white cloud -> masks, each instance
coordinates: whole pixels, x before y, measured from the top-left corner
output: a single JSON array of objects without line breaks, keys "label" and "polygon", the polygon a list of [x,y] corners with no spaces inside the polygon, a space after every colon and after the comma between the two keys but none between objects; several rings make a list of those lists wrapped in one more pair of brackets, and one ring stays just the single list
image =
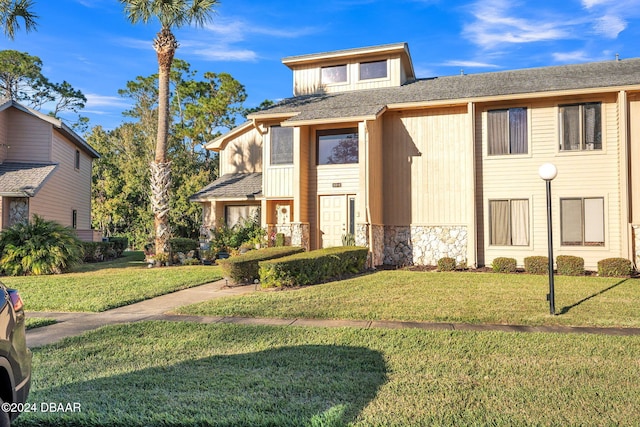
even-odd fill
[{"label": "white cloud", "polygon": [[120,97],[114,96],[107,96],[90,93],[84,95],[87,99],[86,108],[88,109],[102,107],[112,107],[127,108],[132,104],[125,99]]},{"label": "white cloud", "polygon": [[258,56],[254,51],[246,49],[234,49],[226,47],[210,47],[212,48],[194,49],[192,52],[193,54],[204,58],[208,60],[221,61],[237,61],[241,62],[248,61],[253,61],[257,60]]},{"label": "white cloud", "polygon": [[594,28],[597,34],[600,34],[608,38],[614,39],[618,37],[619,33],[625,30],[627,26],[627,22],[621,18],[617,16],[611,15],[606,15],[602,17],[597,19],[594,25]]},{"label": "white cloud", "polygon": [[562,63],[568,63],[589,62],[593,60],[586,51],[582,50],[570,52],[557,52],[552,54],[553,59],[557,62]]},{"label": "white cloud", "polygon": [[492,0],[488,1],[480,1],[472,5],[471,13],[475,16],[475,21],[465,26],[463,35],[472,42],[486,49],[490,49],[505,43],[516,44],[565,39],[571,37],[567,21],[561,18],[556,19],[542,18],[524,18],[517,16],[515,11],[521,11],[519,5],[511,1],[503,0]]}]

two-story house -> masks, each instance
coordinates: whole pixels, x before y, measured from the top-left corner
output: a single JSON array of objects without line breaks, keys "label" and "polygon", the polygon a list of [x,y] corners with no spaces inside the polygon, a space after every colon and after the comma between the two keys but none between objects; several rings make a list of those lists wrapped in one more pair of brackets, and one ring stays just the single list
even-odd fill
[{"label": "two-story house", "polygon": [[16,102],[10,100],[0,104],[0,229],[5,229],[17,222],[29,219],[35,214],[47,219],[75,229],[80,239],[87,241],[99,240],[102,236],[91,228],[91,204],[92,160],[100,157],[98,153],[69,127],[59,120],[23,106]]},{"label": "two-story house", "polygon": [[600,259],[622,256],[638,262],[640,243],[640,166],[632,160],[640,157],[640,59],[632,59],[424,79],[416,79],[407,43],[386,45],[284,58],[283,63],[293,71],[293,97],[249,116],[248,121],[209,143],[206,148],[219,152],[221,177],[192,198],[204,205],[204,225],[211,228],[220,218],[230,222],[259,208],[263,225],[289,235],[291,244],[312,249],[339,245],[344,234],[354,233],[357,244],[370,247],[373,265],[436,264],[445,255],[468,265],[489,265],[497,257],[514,257],[521,266],[527,256],[547,254],[546,186],[537,173],[540,165],[551,161],[559,171],[552,185],[552,212],[555,255],[583,256],[586,268],[594,268]]}]

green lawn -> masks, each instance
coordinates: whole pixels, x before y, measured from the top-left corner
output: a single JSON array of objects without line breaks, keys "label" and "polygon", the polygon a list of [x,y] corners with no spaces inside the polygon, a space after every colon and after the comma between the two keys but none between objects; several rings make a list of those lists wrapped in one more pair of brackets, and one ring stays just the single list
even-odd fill
[{"label": "green lawn", "polygon": [[[149,322],[108,327],[35,350],[32,392],[29,399],[38,412],[22,414],[16,426],[295,426],[431,426],[490,425],[494,426],[545,425],[637,425],[640,415],[640,370],[638,364],[640,337],[564,334],[364,329],[242,326],[225,324],[208,325],[183,323]],[[41,403],[80,404],[80,413],[41,413]]]},{"label": "green lawn", "polygon": [[351,279],[286,291],[264,291],[245,296],[212,300],[177,310],[181,314],[251,317],[347,319],[448,322],[537,325],[611,326],[640,327],[640,279],[556,276],[555,280],[556,316],[551,316],[546,298],[548,291],[548,276],[520,274],[471,273],[451,272],[380,271]]},{"label": "green lawn", "polygon": [[81,265],[71,273],[56,275],[38,276],[5,277],[1,279],[7,286],[19,289],[27,311],[78,311],[99,312],[147,299],[179,290],[211,282],[221,278],[219,268],[214,266],[182,266],[158,268],[147,268],[142,252],[132,252],[127,257],[111,262]]}]

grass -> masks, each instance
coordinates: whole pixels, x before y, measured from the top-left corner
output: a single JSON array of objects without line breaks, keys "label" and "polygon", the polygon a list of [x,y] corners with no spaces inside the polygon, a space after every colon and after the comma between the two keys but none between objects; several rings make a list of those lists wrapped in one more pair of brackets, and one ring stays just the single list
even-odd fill
[{"label": "grass", "polygon": [[111,326],[34,350],[34,372],[30,401],[39,409],[42,402],[80,403],[80,413],[23,413],[15,426],[136,426],[159,425],[192,426],[427,426],[490,425],[497,426],[542,425],[637,425],[640,415],[639,338],[601,335],[404,330],[342,328],[338,329],[147,322],[127,325]]},{"label": "grass", "polygon": [[251,317],[345,319],[446,322],[539,325],[563,325],[613,327],[640,327],[640,281],[636,279],[557,276],[555,280],[555,304],[558,315],[551,317],[546,297],[548,290],[548,277],[523,274],[468,273],[450,272],[381,271],[347,280],[285,291],[259,292],[245,296],[212,300],[178,309],[181,314]]},{"label": "grass", "polygon": [[123,258],[110,262],[91,264],[83,264],[70,273],[57,275],[38,276],[5,277],[1,279],[7,286],[19,289],[27,311],[52,311],[71,312],[75,311],[98,312],[130,304],[161,295],[221,279],[219,268],[210,266],[182,266],[159,268],[147,268],[142,252],[132,252]]}]

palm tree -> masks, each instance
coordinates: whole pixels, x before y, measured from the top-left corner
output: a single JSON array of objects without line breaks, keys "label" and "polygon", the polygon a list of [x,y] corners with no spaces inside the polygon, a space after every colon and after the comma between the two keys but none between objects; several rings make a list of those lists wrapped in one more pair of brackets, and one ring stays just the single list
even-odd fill
[{"label": "palm tree", "polygon": [[159,91],[158,106],[158,124],[156,141],[155,158],[150,166],[151,172],[151,202],[154,215],[156,253],[167,253],[169,234],[168,215],[169,211],[170,163],[167,158],[167,148],[169,121],[169,95],[170,72],[175,52],[179,45],[171,29],[193,24],[200,27],[211,21],[214,12],[213,8],[219,0],[119,0],[124,6],[127,17],[131,23],[141,22],[146,23],[155,18],[160,22],[161,28],[153,42],[153,47],[157,54],[159,69],[158,78]]},{"label": "palm tree", "polygon": [[22,19],[24,23],[25,29],[28,32],[36,28],[36,19],[38,16],[32,13],[33,5],[33,0],[0,0],[0,24],[6,37],[13,41],[16,31],[20,29],[18,18]]}]

